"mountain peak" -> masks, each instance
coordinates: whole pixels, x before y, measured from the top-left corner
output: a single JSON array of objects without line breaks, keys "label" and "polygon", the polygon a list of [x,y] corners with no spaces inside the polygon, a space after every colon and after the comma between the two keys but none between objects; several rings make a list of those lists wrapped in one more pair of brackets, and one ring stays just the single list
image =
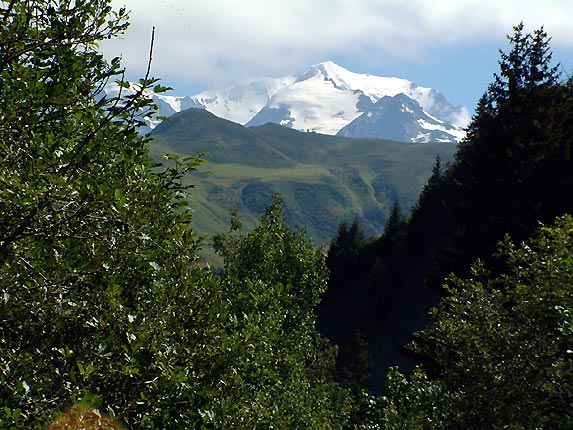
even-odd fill
[{"label": "mountain peak", "polygon": [[298,83],[315,77],[320,77],[325,80],[333,81],[336,84],[345,81],[341,78],[345,75],[351,74],[353,73],[331,61],[325,61],[313,65],[306,69],[296,75]]},{"label": "mountain peak", "polygon": [[[421,87],[405,79],[356,73],[348,70],[332,61],[325,61],[313,65],[297,74],[293,75],[294,82],[278,91],[271,97],[268,102],[246,125],[256,126],[271,122],[304,131],[313,131],[325,134],[335,134],[366,112],[381,99],[400,95],[399,99],[409,99],[431,116],[459,127],[466,127],[470,115],[465,108],[454,107],[437,91],[430,88]],[[417,133],[406,140],[418,138]]]},{"label": "mountain peak", "polygon": [[438,119],[424,111],[418,102],[402,93],[393,96],[385,96],[367,111],[339,131],[337,135],[346,137],[387,139],[420,143],[435,141],[447,143],[455,143],[465,136],[463,130],[445,121]]},{"label": "mountain peak", "polygon": [[332,61],[328,60],[313,65],[308,69],[314,69],[322,73],[327,76],[331,75],[335,75],[347,73],[353,73],[348,70]]},{"label": "mountain peak", "polygon": [[392,97],[402,94],[401,98],[405,97],[417,102],[426,114],[445,123],[450,123],[458,127],[464,127],[469,123],[470,117],[469,112],[464,107],[457,107],[448,102],[442,94],[433,89],[419,86],[408,80],[394,77],[384,77],[353,72],[331,61],[327,60],[313,65],[302,71],[277,78],[250,79],[224,89],[206,91],[191,97],[178,97],[159,95],[151,95],[160,107],[159,115],[167,116],[190,107],[203,108],[219,117],[248,126],[263,125],[269,121],[301,131],[310,131],[333,135],[365,113],[371,111],[372,107],[385,97]]}]

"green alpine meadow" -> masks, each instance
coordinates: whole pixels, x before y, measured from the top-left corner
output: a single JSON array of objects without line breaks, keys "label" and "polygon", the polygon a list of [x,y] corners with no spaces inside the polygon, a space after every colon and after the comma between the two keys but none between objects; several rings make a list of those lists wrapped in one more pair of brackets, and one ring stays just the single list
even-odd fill
[{"label": "green alpine meadow", "polygon": [[153,130],[150,151],[158,158],[167,153],[189,156],[203,152],[208,163],[199,174],[200,179],[194,181],[193,204],[194,224],[202,233],[210,235],[227,230],[231,212],[235,209],[246,228],[253,229],[276,193],[281,194],[288,223],[294,229],[303,228],[315,244],[326,247],[337,231],[338,224],[343,220],[351,221],[357,218],[368,235],[373,236],[382,234],[393,204],[398,201],[405,209],[413,206],[438,157],[445,162],[452,160],[456,148],[454,144],[428,143],[410,143],[365,139],[356,139],[302,132],[275,124],[246,128],[238,124],[219,118],[204,110],[188,109],[172,116]]}]

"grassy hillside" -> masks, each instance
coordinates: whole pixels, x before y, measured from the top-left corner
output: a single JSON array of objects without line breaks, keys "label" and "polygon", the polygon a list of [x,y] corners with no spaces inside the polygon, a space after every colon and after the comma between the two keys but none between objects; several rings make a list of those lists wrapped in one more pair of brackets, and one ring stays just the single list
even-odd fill
[{"label": "grassy hillside", "polygon": [[446,161],[452,158],[456,146],[442,143],[417,144],[371,139],[354,139],[300,132],[274,124],[248,128],[219,118],[206,111],[191,109],[173,116],[170,121],[160,124],[154,131],[151,152],[155,155],[174,153],[185,156],[202,150],[211,154],[206,168],[212,174],[200,173],[189,178],[196,186],[191,203],[196,230],[209,236],[216,232],[228,230],[230,210],[237,209],[240,217],[247,229],[255,225],[275,191],[283,195],[288,223],[294,227],[303,227],[314,242],[325,246],[335,234],[340,222],[358,217],[367,235],[380,234],[392,204],[397,199],[406,210],[413,205],[433,166],[437,155]]}]

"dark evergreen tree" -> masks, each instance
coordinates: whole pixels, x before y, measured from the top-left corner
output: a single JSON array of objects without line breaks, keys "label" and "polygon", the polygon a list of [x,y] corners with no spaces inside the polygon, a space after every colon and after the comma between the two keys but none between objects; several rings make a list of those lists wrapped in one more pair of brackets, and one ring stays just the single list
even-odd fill
[{"label": "dark evergreen tree", "polygon": [[391,253],[395,246],[397,241],[397,237],[400,233],[403,228],[404,223],[401,206],[397,199],[393,204],[387,221],[385,227],[381,240],[387,242]]},{"label": "dark evergreen tree", "polygon": [[393,204],[382,235],[373,244],[370,251],[374,257],[369,260],[374,262],[369,265],[369,286],[373,294],[384,302],[391,302],[397,297],[399,288],[397,280],[400,269],[395,258],[399,249],[403,246],[404,232],[407,224],[402,214],[400,203],[396,200]]},{"label": "dark evergreen tree", "polygon": [[497,242],[507,231],[518,240],[527,238],[538,221],[545,221],[566,210],[573,209],[568,171],[571,167],[570,149],[571,141],[565,137],[571,127],[569,102],[567,98],[571,88],[559,82],[558,66],[552,66],[549,38],[543,29],[524,35],[523,24],[519,24],[509,38],[512,47],[509,53],[501,53],[500,72],[480,101],[466,138],[460,145],[452,171],[452,178],[456,194],[449,203],[454,223],[460,228],[456,240],[456,247],[462,257],[457,263],[458,267],[466,266],[474,258],[490,255]]},{"label": "dark evergreen tree", "polygon": [[451,199],[451,194],[452,188],[448,170],[448,166],[444,167],[439,157],[437,157],[432,173],[422,191],[412,211],[409,224],[406,230],[406,237],[404,241],[407,251],[411,255],[421,255],[439,243],[443,248],[444,244],[443,239],[447,237],[451,227],[450,215],[446,207],[445,203]]},{"label": "dark evergreen tree", "polygon": [[441,158],[437,155],[435,162],[432,172],[427,182],[424,186],[413,210],[415,212],[425,205],[427,204],[427,200],[432,200],[436,202],[441,203],[444,197],[437,192],[436,188],[440,186],[443,183],[445,174],[444,173],[444,166],[442,166]]},{"label": "dark evergreen tree", "polygon": [[359,273],[359,269],[363,266],[361,256],[365,246],[365,236],[357,218],[355,218],[349,228],[345,220],[339,226],[337,235],[332,241],[328,251],[327,260],[327,264],[330,271],[329,286],[329,290],[337,290],[349,288],[352,280],[356,278]]}]

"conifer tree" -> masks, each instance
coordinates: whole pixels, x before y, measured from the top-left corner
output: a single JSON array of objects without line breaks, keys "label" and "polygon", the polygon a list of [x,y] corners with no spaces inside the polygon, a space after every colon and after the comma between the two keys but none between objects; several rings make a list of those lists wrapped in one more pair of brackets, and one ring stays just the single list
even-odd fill
[{"label": "conifer tree", "polygon": [[403,226],[403,219],[401,205],[397,199],[393,204],[387,221],[385,227],[381,240],[387,242],[389,249],[390,253],[393,251],[394,247],[397,243],[400,232]]},{"label": "conifer tree", "polygon": [[361,263],[362,255],[365,245],[365,238],[364,233],[357,218],[355,218],[349,228],[344,220],[339,226],[337,235],[331,242],[327,256],[327,264],[330,271],[329,289],[334,290],[348,288],[350,281],[359,275],[360,269],[363,264]]},{"label": "conifer tree", "polygon": [[[449,206],[461,234],[457,241],[458,249],[470,259],[491,254],[497,241],[508,231],[518,240],[528,237],[538,221],[546,221],[566,210],[573,209],[573,204],[563,183],[555,183],[555,173],[563,179],[571,166],[568,155],[571,143],[562,137],[570,127],[569,103],[564,95],[570,90],[559,81],[558,67],[551,64],[550,38],[542,28],[531,34],[525,34],[523,24],[519,24],[509,38],[511,49],[508,53],[501,52],[500,70],[479,103],[466,138],[460,145],[452,171],[452,182],[456,187]],[[557,195],[562,196],[557,205],[553,197]],[[461,265],[470,263],[467,259]]]}]

